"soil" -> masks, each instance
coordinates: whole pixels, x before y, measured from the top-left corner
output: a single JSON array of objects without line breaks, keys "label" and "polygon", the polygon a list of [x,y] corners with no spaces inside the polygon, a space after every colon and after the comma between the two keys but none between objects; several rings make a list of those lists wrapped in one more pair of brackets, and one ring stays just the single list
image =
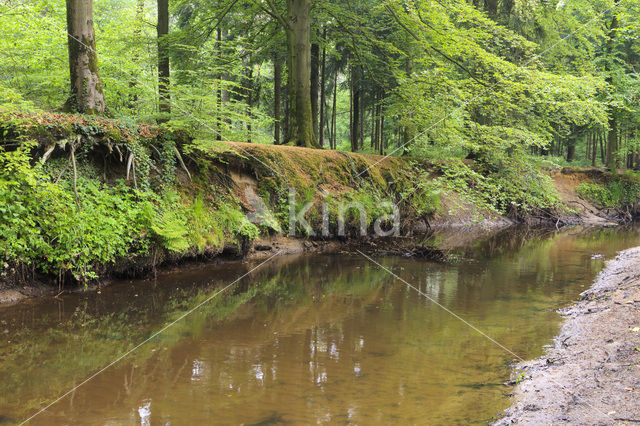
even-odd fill
[{"label": "soil", "polygon": [[620,252],[617,258],[608,262],[591,289],[583,293],[580,302],[560,311],[566,320],[554,342],[554,346],[538,359],[516,365],[514,376],[519,378],[513,394],[513,405],[494,425],[521,424],[623,424],[640,422],[640,247]]},{"label": "soil", "polygon": [[600,226],[615,226],[619,223],[609,217],[601,210],[590,202],[579,197],[577,191],[577,187],[582,183],[588,182],[589,183],[601,179],[604,173],[602,168],[588,167],[582,168],[566,168],[550,172],[555,187],[562,201],[563,205],[575,211],[575,214],[563,216],[558,219],[566,225],[582,224]]}]

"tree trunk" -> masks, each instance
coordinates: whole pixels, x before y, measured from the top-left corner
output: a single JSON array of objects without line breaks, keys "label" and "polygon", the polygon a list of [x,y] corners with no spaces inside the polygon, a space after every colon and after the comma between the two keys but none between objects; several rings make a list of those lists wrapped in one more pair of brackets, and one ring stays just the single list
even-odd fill
[{"label": "tree trunk", "polygon": [[[137,0],[136,11],[133,34],[133,37],[136,41],[139,40],[142,33],[142,27],[144,23],[143,17],[145,1],[143,0]],[[129,87],[131,91],[128,97],[128,107],[133,110],[137,109],[138,98],[138,94],[136,90],[137,80],[133,76],[129,82]],[[139,50],[136,49],[132,57],[132,62],[137,65],[139,61]]]},{"label": "tree trunk", "polygon": [[380,127],[381,107],[379,103],[376,108],[375,131],[375,150],[378,151],[380,150]]},{"label": "tree trunk", "polygon": [[[221,76],[222,94],[222,110],[223,116],[230,99],[229,91],[227,88],[226,82],[230,80],[229,73],[226,71],[224,71]],[[223,43],[227,40],[228,36],[228,29],[223,28],[221,32],[221,48],[223,53],[225,47]],[[223,121],[227,126],[227,128],[230,128],[232,123],[231,118],[227,116]]]},{"label": "tree trunk", "polygon": [[106,103],[104,98],[102,85],[99,77],[92,9],[92,0],[66,0],[70,82],[70,96],[65,104],[64,110],[70,112],[78,112],[86,114],[97,114],[104,113],[106,109]]},{"label": "tree trunk", "polygon": [[614,172],[617,168],[618,164],[617,154],[618,148],[618,132],[616,119],[612,116],[609,120],[609,128],[607,140],[607,167]]},{"label": "tree trunk", "polygon": [[318,44],[315,43],[311,45],[311,63],[310,86],[310,94],[312,113],[314,135],[318,138],[319,134],[319,108],[318,104],[319,100],[318,96],[319,94],[320,52]]},{"label": "tree trunk", "polygon": [[288,20],[287,28],[289,79],[288,89],[289,111],[289,143],[293,143],[299,146],[318,147],[317,139],[314,134],[310,92],[311,58],[310,33],[310,18],[311,0],[287,0]]},{"label": "tree trunk", "polygon": [[273,59],[274,65],[274,143],[277,145],[281,144],[280,132],[281,110],[281,96],[282,74],[282,64],[280,58],[278,54],[276,54]]},{"label": "tree trunk", "polygon": [[289,118],[290,114],[289,113],[288,84],[286,84],[283,89],[282,101],[284,104],[284,119],[281,121],[283,129],[283,136],[282,140],[285,141],[289,140]]},{"label": "tree trunk", "polygon": [[[217,85],[218,86],[217,93],[217,131],[216,140],[221,141],[223,131],[222,127],[223,103],[223,96],[222,92],[223,90],[222,75],[220,75],[220,80]],[[222,38],[222,31],[219,27],[216,32],[216,40],[217,56],[219,61],[222,61],[222,48],[221,44]]]},{"label": "tree trunk", "polygon": [[498,6],[499,2],[498,0],[485,0],[485,9],[487,13],[493,20],[497,19]]},{"label": "tree trunk", "polygon": [[375,112],[376,110],[376,98],[375,94],[372,94],[371,106],[371,125],[370,142],[371,148],[375,148],[375,130],[376,116]]},{"label": "tree trunk", "polygon": [[[607,150],[607,167],[611,170],[617,170],[618,133],[617,124],[615,116],[615,108],[611,105],[609,108],[609,128]],[[611,23],[609,28],[609,32],[606,47],[607,56],[606,61],[606,70],[609,74],[606,80],[611,88],[613,85],[613,78],[611,74],[615,45],[615,41],[619,24],[617,13],[618,13],[617,8],[620,0],[614,0],[613,15]]]},{"label": "tree trunk", "polygon": [[351,72],[350,84],[351,88],[351,130],[350,134],[351,148],[352,153],[358,151],[359,137],[358,135],[360,127],[359,121],[360,111],[360,102],[359,89],[357,84],[356,69],[352,67]]},{"label": "tree trunk", "polygon": [[337,69],[334,78],[333,104],[332,111],[332,141],[331,148],[335,150],[337,141],[337,109],[336,111],[337,105],[337,90],[338,74]]},{"label": "tree trunk", "polygon": [[360,125],[359,136],[359,145],[361,150],[365,149],[364,148],[364,128],[365,110],[365,106],[364,97],[361,92],[360,95],[360,110],[359,112],[360,116],[359,121]]},{"label": "tree trunk", "polygon": [[[324,130],[326,102],[326,96],[325,92],[326,84],[326,47],[323,46],[321,68],[320,95],[320,119],[319,132],[318,137],[320,146],[323,147],[324,145]],[[326,28],[323,32],[323,39],[326,39]]]},{"label": "tree trunk", "polygon": [[597,156],[597,142],[596,135],[592,135],[591,140],[592,138],[592,166],[594,167],[596,166]]},{"label": "tree trunk", "polygon": [[575,156],[575,143],[570,142],[567,148],[567,162],[571,162],[574,160]]},{"label": "tree trunk", "polygon": [[380,155],[384,155],[385,145],[384,132],[385,120],[384,113],[381,109],[380,120]]},{"label": "tree trunk", "polygon": [[247,55],[247,63],[245,66],[245,97],[246,101],[247,123],[247,142],[252,144],[252,122],[251,124],[252,116],[253,90],[253,67],[250,61],[250,59]]},{"label": "tree trunk", "polygon": [[160,121],[168,121],[171,110],[170,97],[170,72],[168,35],[169,29],[169,13],[168,6],[169,0],[157,0],[158,14],[157,30],[158,52],[158,79],[159,101],[159,111],[161,115]]}]

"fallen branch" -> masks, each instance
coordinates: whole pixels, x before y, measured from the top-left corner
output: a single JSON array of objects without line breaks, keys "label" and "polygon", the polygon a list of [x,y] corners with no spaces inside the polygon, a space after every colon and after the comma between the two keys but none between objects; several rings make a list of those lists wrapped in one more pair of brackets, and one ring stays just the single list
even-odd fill
[{"label": "fallen branch", "polygon": [[174,150],[178,161],[181,166],[187,174],[188,175],[190,180],[192,180],[192,179],[191,175],[184,162],[182,157],[177,148],[177,147],[174,146]]},{"label": "fallen branch", "polygon": [[41,159],[41,164],[44,164],[50,156],[54,150],[56,146],[56,144],[53,144],[44,154]]}]

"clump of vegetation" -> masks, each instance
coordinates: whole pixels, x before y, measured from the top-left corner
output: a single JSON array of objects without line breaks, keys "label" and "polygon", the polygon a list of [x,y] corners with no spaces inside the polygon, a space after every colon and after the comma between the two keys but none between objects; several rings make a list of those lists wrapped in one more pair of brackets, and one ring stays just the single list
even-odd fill
[{"label": "clump of vegetation", "polygon": [[631,171],[627,171],[622,175],[616,176],[605,184],[593,183],[581,183],[577,188],[577,192],[583,198],[595,204],[600,207],[621,208],[636,205],[640,199],[640,175]]},{"label": "clump of vegetation", "polygon": [[[0,253],[3,261],[0,269],[3,276],[18,275],[20,279],[36,272],[63,279],[68,275],[82,283],[96,278],[107,268],[120,260],[150,255],[160,249],[172,254],[184,255],[221,251],[226,241],[242,245],[258,236],[260,230],[246,219],[239,204],[230,195],[207,205],[201,195],[192,198],[178,191],[173,179],[151,179],[148,174],[135,185],[120,178],[107,183],[99,171],[84,156],[78,164],[51,160],[46,165],[32,157],[39,145],[34,141],[18,142],[16,149],[0,148]],[[141,155],[150,168],[155,166]],[[172,155],[167,161],[176,162]]]}]

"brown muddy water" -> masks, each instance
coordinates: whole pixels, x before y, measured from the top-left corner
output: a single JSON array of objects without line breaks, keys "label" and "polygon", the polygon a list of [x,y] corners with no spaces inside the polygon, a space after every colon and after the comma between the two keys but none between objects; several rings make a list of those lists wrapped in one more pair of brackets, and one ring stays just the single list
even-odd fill
[{"label": "brown muddy water", "polygon": [[[276,424],[343,423],[452,424],[485,423],[508,406],[510,388],[502,384],[510,378],[513,356],[360,255],[279,256],[238,283],[230,292],[214,299],[31,420],[30,424]],[[32,301],[0,310],[0,423],[19,423],[250,269],[254,264],[231,263],[195,266],[161,274],[156,281],[122,281],[96,292],[79,293]],[[456,252],[458,260],[448,264],[394,257],[375,259],[524,359],[538,357],[559,329],[560,317],[553,311],[568,303],[589,286],[605,261],[620,250],[640,244],[638,229],[571,231],[562,232],[508,231]]]}]

